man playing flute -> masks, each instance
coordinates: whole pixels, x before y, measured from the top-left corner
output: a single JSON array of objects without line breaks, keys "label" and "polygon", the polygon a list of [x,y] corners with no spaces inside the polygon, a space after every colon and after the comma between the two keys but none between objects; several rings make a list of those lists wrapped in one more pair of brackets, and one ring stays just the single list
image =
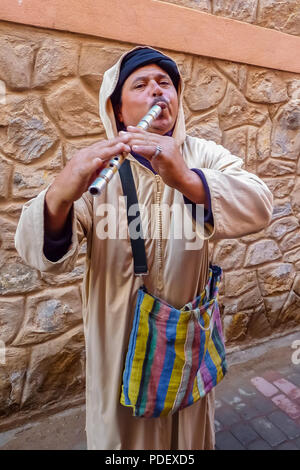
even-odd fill
[{"label": "man playing flute", "polygon": [[[123,370],[134,313],[137,293],[142,280],[134,274],[132,249],[129,236],[100,236],[101,206],[113,207],[117,214],[117,235],[127,231],[127,220],[121,178],[116,174],[100,197],[93,198],[87,188],[111,158],[123,152],[127,153],[139,202],[150,216],[146,219],[142,215],[144,235],[150,221],[156,233],[144,238],[149,273],[142,278],[148,291],[176,308],[180,308],[201,293],[207,281],[209,262],[208,241],[228,238],[232,239],[260,231],[269,224],[272,214],[272,195],[261,179],[243,169],[243,161],[218,144],[186,135],[183,108],[183,82],[175,62],[169,57],[150,47],[138,47],[123,55],[104,75],[100,91],[100,115],[108,138],[76,152],[53,182],[36,197],[24,204],[15,238],[16,247],[21,257],[31,266],[41,271],[57,274],[74,269],[82,241],[87,240],[87,249],[83,290],[83,316],[86,350],[86,426],[88,449],[213,449],[215,444],[214,427],[214,389],[195,403],[170,415],[147,419],[133,417],[131,408],[120,405],[120,390]],[[162,237],[166,221],[159,210],[150,211],[153,204],[179,207],[192,219],[196,237],[202,242],[193,249],[187,249],[187,238]],[[162,104],[162,112],[147,131],[137,128],[137,123],[155,103]],[[193,210],[196,206],[203,207],[203,224],[195,218]]]}]

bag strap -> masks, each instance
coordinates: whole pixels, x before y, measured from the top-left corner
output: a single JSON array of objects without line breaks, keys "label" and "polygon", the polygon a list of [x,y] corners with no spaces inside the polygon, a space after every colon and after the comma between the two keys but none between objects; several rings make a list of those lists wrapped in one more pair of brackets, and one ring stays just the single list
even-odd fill
[{"label": "bag strap", "polygon": [[[145,249],[144,238],[142,232],[142,227],[141,220],[140,211],[138,211],[138,217],[129,215],[129,208],[134,204],[138,205],[138,200],[130,163],[126,158],[119,169],[119,172],[121,180],[124,196],[128,197],[127,198],[127,208],[126,206],[127,213],[128,227],[132,250],[134,263],[134,271],[135,275],[144,275],[148,274],[147,260],[146,255]],[[140,232],[141,236],[137,238],[131,236],[130,229],[131,225],[129,224],[136,219],[140,228]]]}]

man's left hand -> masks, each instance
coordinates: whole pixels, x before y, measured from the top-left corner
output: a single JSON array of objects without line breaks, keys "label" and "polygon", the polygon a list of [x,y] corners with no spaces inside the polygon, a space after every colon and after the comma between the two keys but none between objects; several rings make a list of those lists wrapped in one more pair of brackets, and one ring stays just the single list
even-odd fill
[{"label": "man's left hand", "polygon": [[[154,170],[160,175],[164,182],[166,184],[176,189],[180,188],[186,174],[190,172],[190,171],[184,161],[178,146],[174,138],[167,136],[162,136],[158,134],[149,132],[137,127],[129,126],[128,125],[127,132],[120,132],[120,136],[125,135],[130,136],[126,143],[130,146],[133,151],[149,160]],[[158,155],[154,157],[158,144],[162,150]]]}]

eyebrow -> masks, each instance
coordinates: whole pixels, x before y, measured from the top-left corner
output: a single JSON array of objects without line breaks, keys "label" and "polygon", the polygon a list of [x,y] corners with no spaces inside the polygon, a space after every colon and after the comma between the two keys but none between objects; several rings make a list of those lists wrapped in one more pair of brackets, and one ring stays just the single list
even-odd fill
[{"label": "eyebrow", "polygon": [[[150,77],[148,76],[142,75],[137,77],[136,77],[132,83],[132,85],[138,81],[141,80],[146,80]],[[155,78],[166,78],[170,80],[169,76],[166,74],[165,74],[158,72],[159,73],[155,74]]]}]

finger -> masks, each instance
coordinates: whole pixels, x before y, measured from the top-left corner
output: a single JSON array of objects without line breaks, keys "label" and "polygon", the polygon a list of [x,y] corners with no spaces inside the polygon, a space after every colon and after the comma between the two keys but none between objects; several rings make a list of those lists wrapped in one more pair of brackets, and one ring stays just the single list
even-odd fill
[{"label": "finger", "polygon": [[132,149],[133,147],[134,146],[156,146],[156,143],[153,142],[146,139],[140,139],[134,138],[128,142],[128,144]]},{"label": "finger", "polygon": [[89,180],[87,186],[87,190],[89,187],[99,175],[101,171],[105,166],[105,162],[99,158],[97,158],[93,161],[92,172],[92,173]]},{"label": "finger", "polygon": [[128,126],[127,129],[128,132],[132,133],[136,133],[141,134],[146,133],[146,130],[142,129],[141,127],[135,126]]},{"label": "finger", "polygon": [[138,139],[140,140],[149,142],[151,138],[152,142],[155,138],[154,138],[148,133],[142,133],[144,134],[127,132],[125,134],[121,134],[120,137],[120,141],[127,143],[129,143],[133,140],[131,139]]},{"label": "finger", "polygon": [[121,142],[127,143],[126,142],[130,139],[130,135],[127,133],[119,135],[112,140],[116,143]]},{"label": "finger", "polygon": [[107,140],[103,140],[95,143],[90,146],[90,149],[95,150],[100,150],[103,148],[115,146],[117,143],[121,142],[125,143],[128,142],[130,137],[129,136],[126,132],[125,135],[121,136],[119,135],[114,138]]},{"label": "finger", "polygon": [[99,154],[99,157],[103,160],[111,159],[112,158],[117,155],[124,153],[128,153],[131,151],[131,147],[125,143],[119,142],[114,145],[110,147],[106,147],[104,150],[103,148]]},{"label": "finger", "polygon": [[156,150],[156,146],[150,145],[134,145],[132,148],[133,151],[137,153],[151,161],[154,155]]}]

